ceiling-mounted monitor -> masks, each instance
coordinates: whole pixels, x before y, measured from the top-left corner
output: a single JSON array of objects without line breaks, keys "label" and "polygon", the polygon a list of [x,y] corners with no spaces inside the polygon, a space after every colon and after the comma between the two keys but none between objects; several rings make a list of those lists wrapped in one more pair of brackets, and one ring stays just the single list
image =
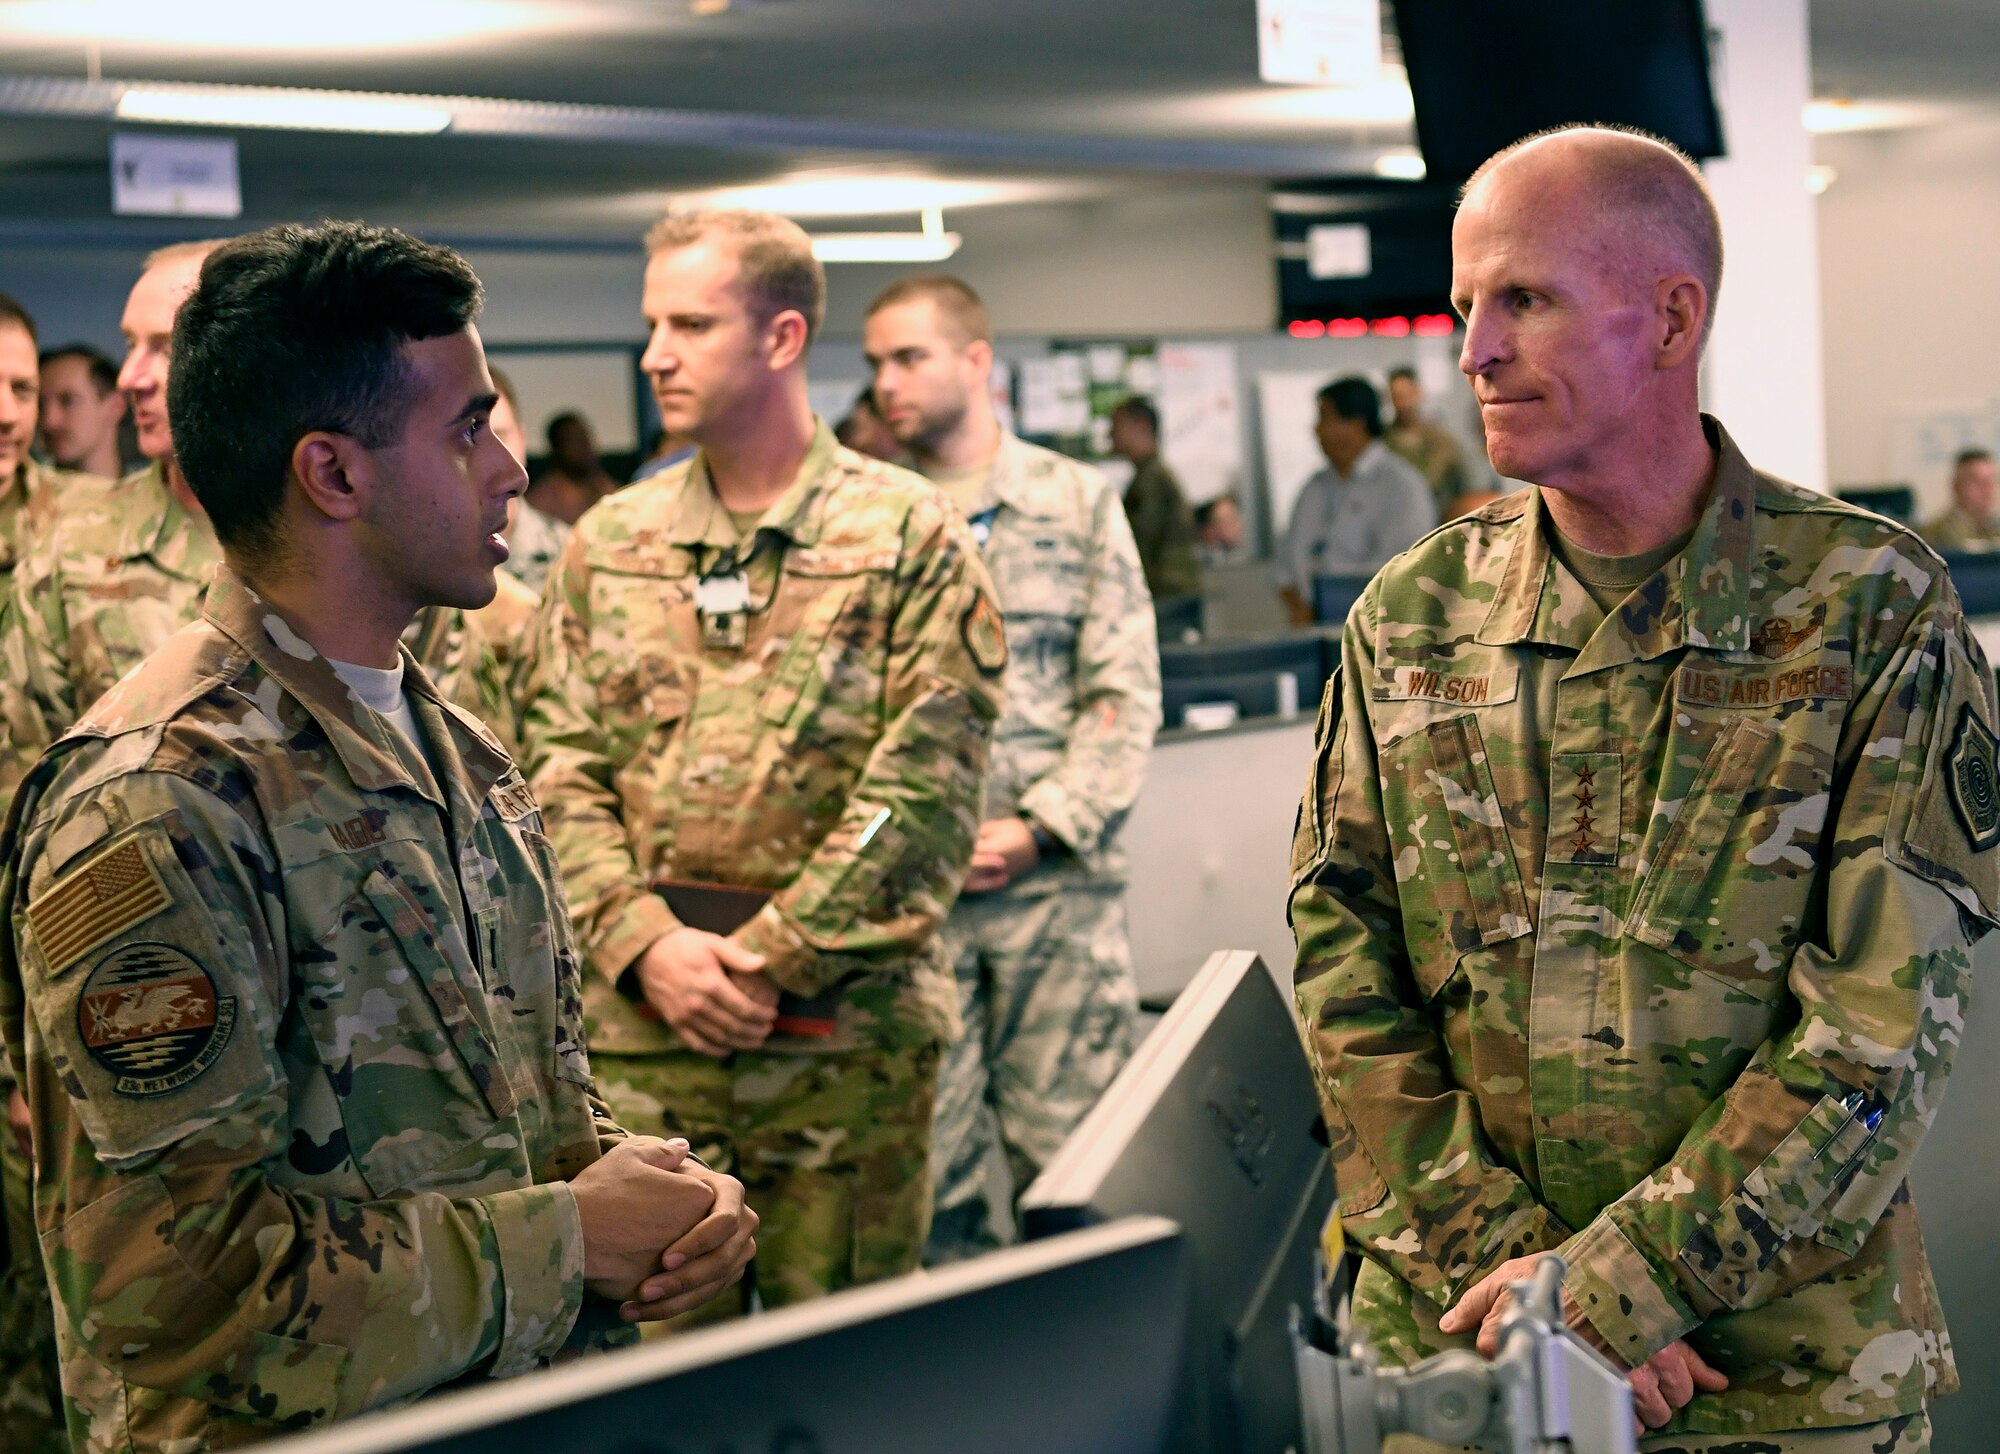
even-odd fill
[{"label": "ceiling-mounted monitor", "polygon": [[1413,97],[1417,132],[1430,182],[1460,182],[1496,151],[1535,131],[1574,122],[1603,122],[1635,126],[1667,138],[1699,160],[1724,155],[1723,135],[1709,75],[1709,33],[1700,0],[1544,0],[1503,4],[1488,0],[1393,0],[1393,12]]}]

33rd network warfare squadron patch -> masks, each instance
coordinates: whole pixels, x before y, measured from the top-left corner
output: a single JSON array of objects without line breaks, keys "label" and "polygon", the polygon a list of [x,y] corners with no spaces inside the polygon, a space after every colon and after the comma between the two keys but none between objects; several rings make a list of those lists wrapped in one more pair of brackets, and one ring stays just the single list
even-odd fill
[{"label": "33rd network warfare squadron patch", "polygon": [[113,1088],[120,1095],[141,1098],[163,1095],[193,1081],[220,1058],[232,1035],[236,1014],[235,997],[219,996],[210,973],[181,950],[165,944],[141,942],[118,946],[93,969],[77,1002],[78,1031],[92,1059],[114,1075]]},{"label": "33rd network warfare squadron patch", "polygon": [[1968,702],[1962,705],[1959,723],[1947,761],[1948,783],[1952,806],[1974,851],[1985,851],[2000,842],[2000,743]]},{"label": "33rd network warfare squadron patch", "polygon": [[999,678],[1003,673],[1008,659],[1002,618],[999,610],[984,591],[980,591],[961,618],[961,633],[968,651],[980,672],[989,678]]}]

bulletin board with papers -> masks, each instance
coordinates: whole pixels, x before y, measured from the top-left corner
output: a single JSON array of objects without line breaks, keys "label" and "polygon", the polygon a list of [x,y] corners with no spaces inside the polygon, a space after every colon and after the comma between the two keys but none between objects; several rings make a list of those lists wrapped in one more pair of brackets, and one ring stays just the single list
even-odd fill
[{"label": "bulletin board with papers", "polygon": [[1130,477],[1130,465],[1110,455],[1110,415],[1118,403],[1134,395],[1151,399],[1161,416],[1161,455],[1179,478],[1190,502],[1196,505],[1241,488],[1245,475],[1236,349],[1228,343],[1154,341],[1054,342],[1045,356],[1020,360],[1016,366],[1013,402],[1021,435],[1098,466],[1120,489]]}]

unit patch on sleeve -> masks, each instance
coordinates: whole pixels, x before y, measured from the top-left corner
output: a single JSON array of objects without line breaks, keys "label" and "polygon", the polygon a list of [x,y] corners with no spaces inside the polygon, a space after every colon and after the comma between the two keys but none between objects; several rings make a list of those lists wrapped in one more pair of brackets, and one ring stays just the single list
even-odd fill
[{"label": "unit patch on sleeve", "polygon": [[1007,654],[1003,623],[999,610],[984,591],[980,591],[961,617],[961,635],[974,663],[982,674],[990,678],[1000,678],[1006,666]]},{"label": "unit patch on sleeve", "polygon": [[1953,808],[1973,850],[1983,852],[2000,842],[2000,750],[2000,743],[1968,702],[1961,705],[1960,720],[1947,761],[1948,787]]},{"label": "unit patch on sleeve", "polygon": [[235,997],[218,995],[211,975],[184,952],[166,944],[139,942],[118,946],[91,971],[77,1002],[78,1031],[91,1059],[113,1075],[113,1088],[119,1095],[142,1098],[164,1095],[194,1080],[218,1061],[231,1038],[236,1016]]},{"label": "unit patch on sleeve", "polygon": [[28,906],[27,915],[50,973],[58,972],[94,947],[169,908],[174,900],[139,840],[130,837],[70,872]]}]

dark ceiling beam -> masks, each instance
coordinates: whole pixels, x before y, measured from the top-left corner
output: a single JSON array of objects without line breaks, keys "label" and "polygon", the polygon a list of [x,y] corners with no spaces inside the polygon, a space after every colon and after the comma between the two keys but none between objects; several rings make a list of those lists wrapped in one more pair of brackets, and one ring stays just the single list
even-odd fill
[{"label": "dark ceiling beam", "polygon": [[[583,144],[611,143],[771,152],[826,150],[870,154],[889,153],[1032,167],[1276,177],[1366,173],[1380,148],[1334,145],[1294,145],[1167,138],[951,130],[777,115],[663,108],[617,107],[456,96],[367,93],[368,98],[450,110],[453,119],[444,136],[519,138]],[[0,115],[53,119],[115,121],[119,99],[127,88],[241,94],[287,89],[0,74]]]}]

